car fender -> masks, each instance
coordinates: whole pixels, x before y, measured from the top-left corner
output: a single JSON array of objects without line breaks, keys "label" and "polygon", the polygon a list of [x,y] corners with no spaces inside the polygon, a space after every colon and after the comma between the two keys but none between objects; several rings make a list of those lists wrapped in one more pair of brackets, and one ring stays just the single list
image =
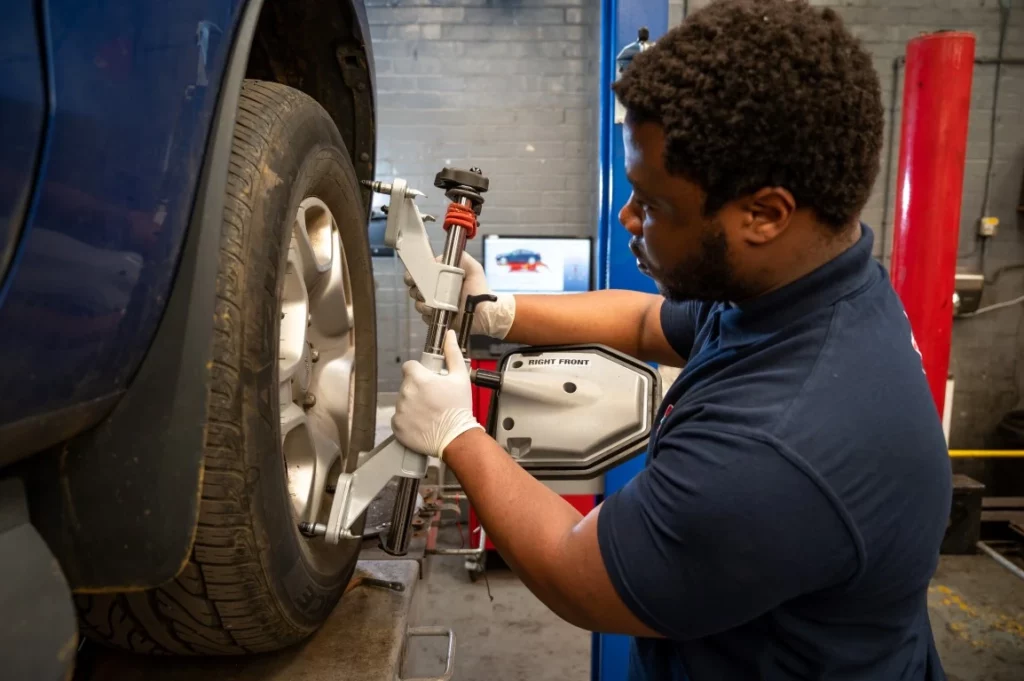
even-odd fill
[{"label": "car fender", "polygon": [[151,588],[173,579],[186,563],[192,547],[198,515],[208,385],[212,363],[212,342],[219,246],[229,157],[240,89],[263,0],[252,0],[240,11],[221,84],[180,264],[168,303],[153,342],[128,390],[110,413],[97,427],[24,462],[33,521],[59,562],[73,590],[80,592],[121,591]]}]

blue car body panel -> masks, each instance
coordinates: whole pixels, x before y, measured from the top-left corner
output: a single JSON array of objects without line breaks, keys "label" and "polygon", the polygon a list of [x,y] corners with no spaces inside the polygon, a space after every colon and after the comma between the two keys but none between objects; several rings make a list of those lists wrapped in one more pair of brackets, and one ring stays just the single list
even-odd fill
[{"label": "blue car body panel", "polygon": [[33,0],[11,0],[3,12],[0,24],[0,283],[14,252],[29,203],[39,151],[41,147],[46,114],[46,75],[43,60],[43,46]]},{"label": "blue car body panel", "polygon": [[[46,27],[45,59],[52,81],[45,158],[36,171],[34,194],[0,292],[0,425],[123,391],[148,349],[165,306],[181,252],[226,57],[244,0],[117,1],[39,0]],[[26,103],[16,129],[2,131],[25,139],[17,152],[4,145],[1,165],[21,179],[33,163],[44,116],[42,62],[31,58],[32,24],[5,22],[13,38],[2,48],[22,55],[0,87],[5,121],[10,114],[9,101]],[[10,241],[17,237],[9,222],[0,222],[0,236]],[[12,215],[17,201],[0,197],[0,210]],[[25,9],[19,6],[17,18],[27,22]]]}]

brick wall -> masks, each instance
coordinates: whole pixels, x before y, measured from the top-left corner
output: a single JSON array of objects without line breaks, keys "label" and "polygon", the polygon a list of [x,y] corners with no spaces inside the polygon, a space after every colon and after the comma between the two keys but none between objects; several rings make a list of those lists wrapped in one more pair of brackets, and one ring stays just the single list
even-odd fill
[{"label": "brick wall", "polygon": [[[488,0],[368,0],[377,60],[380,110],[380,177],[400,175],[427,187],[440,164],[478,162],[493,179],[494,190],[484,213],[485,232],[591,234],[595,205],[599,3],[594,0],[521,0],[507,3]],[[1024,338],[1017,332],[1024,323],[1024,305],[955,324],[952,366],[957,378],[952,446],[977,447],[1005,411],[1024,399]],[[872,54],[880,76],[888,121],[893,89],[893,59],[903,54],[906,41],[921,32],[951,28],[971,30],[978,36],[977,57],[994,58],[998,50],[1000,18],[999,0],[843,0],[813,4],[834,6]],[[1001,219],[999,234],[990,242],[984,269],[990,275],[1006,264],[1024,261],[1024,226],[1016,210],[1024,167],[1024,66],[1006,66],[1001,71],[988,213]],[[982,202],[989,153],[995,66],[978,64],[975,70],[960,236],[961,254],[970,254]],[[410,326],[404,301],[394,290],[393,264],[386,260],[376,263],[380,295],[381,390],[394,390],[399,378],[395,359],[419,356],[424,325],[416,318]],[[887,238],[876,245],[876,255],[889,264],[896,149],[886,147],[882,173],[862,218]],[[1012,0],[1004,57],[1024,59],[1024,0]],[[1024,292],[1024,271],[1009,272],[987,290],[984,305],[1007,299]],[[668,0],[670,26],[682,21],[685,5],[693,12],[709,0]],[[898,71],[895,86],[897,145],[903,74]],[[883,211],[886,163],[892,163],[888,211]],[[968,270],[979,267],[977,254],[960,261]],[[429,207],[440,205],[434,195]]]},{"label": "brick wall", "polygon": [[[433,188],[433,176],[443,165],[480,166],[492,182],[481,217],[482,233],[592,236],[597,208],[597,163],[599,4],[596,0],[517,0],[513,3],[484,0],[367,0],[377,71],[379,140],[377,161],[379,178],[403,177],[430,197],[419,202],[425,212],[438,213],[444,204],[443,196]],[[378,289],[380,391],[398,390],[401,361],[420,357],[426,328],[412,311],[395,271],[402,266],[389,258],[374,260]],[[443,244],[443,231],[432,225],[431,238],[436,253]],[[479,258],[480,238],[471,242],[468,251]]]}]

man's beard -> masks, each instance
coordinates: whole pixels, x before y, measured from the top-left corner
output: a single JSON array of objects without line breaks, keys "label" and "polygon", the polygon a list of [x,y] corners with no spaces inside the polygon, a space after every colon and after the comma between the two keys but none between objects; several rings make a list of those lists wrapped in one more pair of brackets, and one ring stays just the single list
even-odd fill
[{"label": "man's beard", "polygon": [[711,302],[727,302],[741,300],[747,297],[746,287],[739,281],[730,262],[728,245],[721,224],[716,221],[708,221],[703,227],[700,251],[669,270],[654,269],[647,265],[654,280],[663,296],[672,301],[693,300]]}]

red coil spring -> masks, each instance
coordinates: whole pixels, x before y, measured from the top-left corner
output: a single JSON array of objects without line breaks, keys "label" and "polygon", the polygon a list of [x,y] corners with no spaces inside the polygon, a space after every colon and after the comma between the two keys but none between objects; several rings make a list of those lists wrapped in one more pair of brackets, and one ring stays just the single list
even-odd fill
[{"label": "red coil spring", "polygon": [[467,230],[467,239],[474,239],[477,229],[477,218],[475,213],[472,208],[454,202],[449,204],[445,218],[444,227],[446,231],[455,225],[460,226]]}]

